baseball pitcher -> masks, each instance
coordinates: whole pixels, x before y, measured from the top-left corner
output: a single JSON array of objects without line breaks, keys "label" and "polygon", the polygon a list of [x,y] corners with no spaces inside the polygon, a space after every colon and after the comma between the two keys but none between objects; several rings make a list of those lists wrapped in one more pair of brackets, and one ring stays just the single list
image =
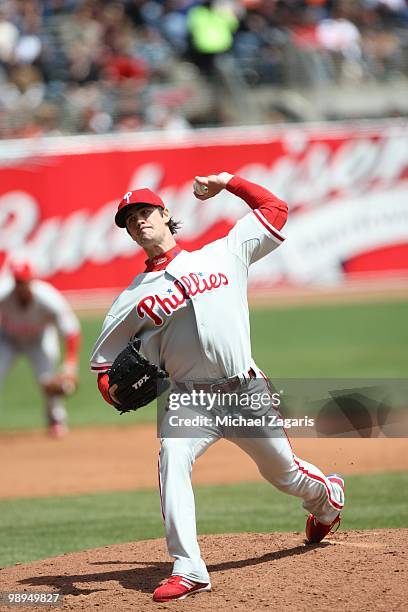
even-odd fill
[{"label": "baseball pitcher", "polygon": [[[98,374],[98,385],[103,398],[121,412],[136,409],[152,401],[169,385],[177,392],[212,391],[220,398],[232,393],[251,395],[267,385],[266,378],[252,359],[247,294],[248,267],[280,246],[284,240],[281,230],[287,220],[287,205],[266,189],[237,176],[222,172],[216,175],[195,177],[193,190],[196,198],[204,202],[224,189],[247,202],[250,211],[237,222],[225,238],[215,241],[194,252],[187,252],[178,246],[174,237],[178,228],[162,198],[145,187],[125,193],[114,219],[146,252],[146,267],[118,297],[107,316],[91,357],[91,369]],[[222,437],[227,437],[253,458],[265,479],[282,491],[301,498],[307,512],[306,537],[309,542],[318,542],[339,524],[344,501],[344,482],[338,475],[325,476],[318,468],[296,457],[284,430],[276,427],[271,435],[255,428],[250,436],[234,435],[233,429],[203,417],[190,435],[172,435],[170,424],[173,417],[170,408],[162,422],[159,464],[159,481],[161,502],[169,554],[175,559],[172,575],[154,591],[153,599],[158,602],[182,599],[194,593],[211,590],[210,578],[197,542],[194,499],[191,478],[193,464],[209,447]],[[189,413],[190,405],[180,407],[179,417]]]}]

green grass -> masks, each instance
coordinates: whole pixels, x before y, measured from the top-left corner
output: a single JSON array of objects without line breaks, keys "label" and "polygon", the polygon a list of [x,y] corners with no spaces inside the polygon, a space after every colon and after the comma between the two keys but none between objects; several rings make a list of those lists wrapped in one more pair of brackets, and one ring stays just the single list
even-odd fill
[{"label": "green grass", "polygon": [[[342,377],[369,378],[406,377],[408,356],[408,302],[399,303],[332,305],[277,309],[252,309],[251,318],[253,354],[259,366],[272,378],[307,378]],[[82,322],[83,340],[79,391],[67,402],[71,426],[141,423],[154,421],[156,411],[151,407],[121,417],[101,399],[96,388],[95,376],[89,372],[89,353],[100,330],[101,320],[84,318]],[[43,416],[41,396],[28,365],[21,360],[11,371],[6,380],[0,399],[0,429],[13,429],[43,427]]]},{"label": "green grass", "polygon": [[[124,542],[162,537],[163,532],[158,493],[154,490],[105,494],[98,494],[39,499],[10,500],[0,501],[0,538],[2,545],[0,552],[0,567],[49,557],[64,553]],[[245,483],[236,485],[196,487],[197,522],[199,533],[300,531],[304,529],[305,517],[298,499],[284,495],[266,483]],[[342,529],[346,530],[408,527],[408,473],[388,473],[383,475],[349,476],[346,482],[347,505],[343,515]]]},{"label": "green grass", "polygon": [[408,348],[408,301],[399,303],[310,306],[282,310],[262,309],[253,311],[251,321],[253,352],[258,365],[265,370],[272,379],[281,377],[332,378],[352,377],[359,378],[394,378],[407,376]]}]

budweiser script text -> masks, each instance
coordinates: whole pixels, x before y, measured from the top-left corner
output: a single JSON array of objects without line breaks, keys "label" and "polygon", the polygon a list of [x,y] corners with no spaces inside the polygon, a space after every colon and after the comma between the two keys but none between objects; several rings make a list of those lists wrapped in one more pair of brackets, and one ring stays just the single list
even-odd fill
[{"label": "budweiser script text", "polygon": [[[406,177],[408,166],[408,139],[401,130],[385,128],[374,135],[356,129],[330,134],[322,134],[320,140],[301,130],[282,135],[278,141],[271,142],[266,155],[264,143],[258,150],[255,143],[247,159],[258,161],[235,168],[236,173],[265,186],[287,201],[292,209],[292,220],[298,215],[336,200],[384,190]],[[90,203],[89,208],[77,210],[64,216],[60,214],[47,218],[42,217],[43,204],[27,191],[6,191],[0,198],[0,251],[5,255],[24,254],[32,260],[40,275],[48,277],[59,272],[73,272],[86,263],[106,264],[118,257],[133,257],[140,249],[123,230],[119,230],[112,224],[117,202],[111,201],[102,205],[96,201]],[[205,235],[206,231],[216,223],[224,220],[230,225],[243,214],[245,208],[239,200],[224,192],[204,205],[195,203],[192,193],[192,180],[161,188],[162,182],[169,173],[164,161],[137,166],[127,185],[118,185],[118,195],[137,185],[144,185],[158,191],[170,206],[173,216],[184,221],[182,239],[191,242]],[[57,198],[45,192],[56,201],[55,210],[60,211],[71,196],[62,189]],[[95,184],[99,179],[90,172],[81,176],[81,183]],[[225,153],[234,166],[233,147]],[[177,183],[177,170],[173,169],[174,179]],[[193,149],[194,154],[201,155],[200,151]],[[44,167],[44,182],[48,170]],[[177,158],[177,147],[173,154]]]}]

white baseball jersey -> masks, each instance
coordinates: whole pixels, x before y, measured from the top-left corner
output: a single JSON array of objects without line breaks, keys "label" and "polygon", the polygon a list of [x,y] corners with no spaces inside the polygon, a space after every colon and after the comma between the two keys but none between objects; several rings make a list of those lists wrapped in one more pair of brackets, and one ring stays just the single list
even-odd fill
[{"label": "white baseball jersey", "polygon": [[40,338],[49,327],[55,327],[62,336],[78,333],[80,328],[78,320],[63,296],[51,285],[43,281],[33,280],[30,284],[33,298],[27,307],[22,307],[17,300],[13,291],[14,283],[10,281],[4,283],[0,289],[0,329],[3,335],[15,341],[24,342]]},{"label": "white baseball jersey", "polygon": [[239,220],[226,237],[211,243],[193,252],[182,251],[170,262],[165,270],[138,274],[128,288],[123,291],[113,305],[104,322],[102,332],[94,348],[91,359],[91,369],[96,372],[105,372],[130,339],[136,336],[142,341],[141,349],[147,359],[165,369],[174,380],[180,381],[184,380],[217,379],[234,376],[247,370],[252,366],[247,295],[247,278],[249,265],[255,262],[278,247],[284,241],[284,236],[270,224],[258,209]]}]

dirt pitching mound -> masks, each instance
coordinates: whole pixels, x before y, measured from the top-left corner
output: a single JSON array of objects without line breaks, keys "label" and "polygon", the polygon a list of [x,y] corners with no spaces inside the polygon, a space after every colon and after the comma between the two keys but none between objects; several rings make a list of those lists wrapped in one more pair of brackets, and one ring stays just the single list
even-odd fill
[{"label": "dirt pitching mound", "polygon": [[330,610],[337,609],[360,612],[364,610],[405,610],[408,597],[408,563],[407,559],[408,529],[340,532],[318,545],[306,546],[302,533],[236,534],[200,537],[200,544],[211,575],[213,591],[192,596],[184,601],[158,605],[152,601],[151,594],[157,584],[169,575],[172,566],[166,554],[164,540],[152,540],[112,546],[61,556],[43,561],[6,568],[0,571],[1,591],[50,592],[61,591],[64,595],[64,609],[69,610],[131,611],[166,609],[170,606],[172,611],[183,610],[189,607],[199,610],[223,610],[256,611],[266,608],[273,610]]}]

